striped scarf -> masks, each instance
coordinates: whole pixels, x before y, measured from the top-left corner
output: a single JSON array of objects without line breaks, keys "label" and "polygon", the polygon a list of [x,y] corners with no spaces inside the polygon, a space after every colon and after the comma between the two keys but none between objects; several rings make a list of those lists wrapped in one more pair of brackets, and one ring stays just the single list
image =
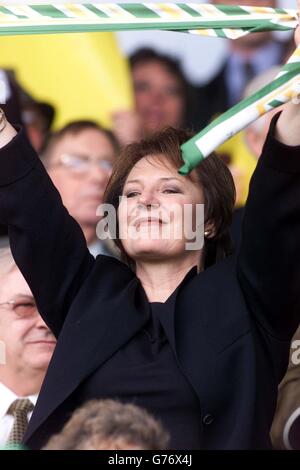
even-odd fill
[{"label": "striped scarf", "polygon": [[[297,11],[291,9],[242,6],[233,6],[187,3],[143,3],[137,4],[87,3],[88,4],[8,5],[0,4],[0,35],[30,34],[68,32],[137,30],[157,29],[178,31],[206,36],[236,39],[253,32],[294,30],[298,24]],[[194,168],[218,146],[265,113],[283,104],[300,94],[300,47],[298,47],[273,81],[253,95],[237,104],[222,115],[182,146],[184,165],[180,170],[180,174],[187,174]]]}]

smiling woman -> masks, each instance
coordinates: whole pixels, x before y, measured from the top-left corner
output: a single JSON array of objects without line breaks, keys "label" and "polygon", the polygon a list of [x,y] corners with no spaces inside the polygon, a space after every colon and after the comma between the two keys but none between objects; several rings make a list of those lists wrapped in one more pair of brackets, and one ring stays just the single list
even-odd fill
[{"label": "smiling woman", "polygon": [[[122,249],[126,263],[101,254],[96,260],[89,254],[82,231],[68,213],[41,162],[28,143],[22,130],[17,132],[7,123],[0,135],[0,221],[9,227],[10,241],[15,258],[30,286],[43,317],[59,341],[27,432],[26,445],[35,449],[42,447],[51,435],[59,431],[76,407],[91,399],[115,398],[144,408],[161,421],[170,436],[170,449],[255,449],[270,448],[269,431],[276,404],[277,387],[286,369],[291,338],[300,321],[299,286],[300,270],[299,259],[300,219],[294,215],[300,212],[300,107],[289,103],[280,115],[273,118],[264,148],[252,181],[244,219],[242,240],[239,254],[230,256],[228,232],[234,201],[233,183],[226,168],[212,154],[189,177],[178,175],[177,170],[181,165],[180,146],[189,136],[185,131],[168,129],[150,138],[125,148],[112,174],[106,193],[106,200],[118,210],[118,243]],[[191,231],[197,224],[195,208],[204,203],[204,248],[186,250],[186,237],[177,239],[174,235],[182,223],[176,211],[187,205],[192,208]],[[119,237],[128,226],[134,226],[136,237]],[[171,238],[161,237],[166,227],[170,228]],[[150,236],[153,228],[158,238]]]},{"label": "smiling woman", "polygon": [[[232,178],[228,169],[219,158],[213,155],[206,159],[201,166],[193,171],[189,177],[179,175],[178,170],[182,164],[180,145],[191,137],[190,133],[172,128],[167,128],[148,139],[125,147],[116,163],[104,197],[106,202],[112,204],[118,213],[117,244],[125,260],[129,262],[138,258],[155,260],[173,257],[178,259],[183,257],[186,263],[198,266],[199,271],[230,254],[231,246],[229,232],[235,199],[235,191]],[[201,236],[206,231],[207,244],[203,250],[187,250],[186,245],[190,231],[183,230],[189,214],[188,206],[192,211],[191,223]],[[196,221],[196,206],[204,204],[204,220]],[[136,227],[135,236],[128,236],[131,226]],[[154,229],[157,220],[164,223]]]}]

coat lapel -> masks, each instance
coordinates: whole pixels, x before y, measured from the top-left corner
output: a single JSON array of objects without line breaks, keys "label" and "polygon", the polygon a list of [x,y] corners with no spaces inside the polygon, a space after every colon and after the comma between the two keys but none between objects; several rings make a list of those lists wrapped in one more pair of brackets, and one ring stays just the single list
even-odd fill
[{"label": "coat lapel", "polygon": [[149,317],[149,304],[145,294],[138,280],[134,277],[124,290],[115,307],[112,301],[106,303],[101,297],[85,314],[84,323],[70,318],[62,331],[37,403],[24,440],[29,439],[35,431],[76,388],[80,383],[110,357],[144,326]]},{"label": "coat lapel", "polygon": [[235,262],[233,258],[227,258],[226,260],[192,278],[184,287],[179,289],[176,296],[175,319],[175,337],[177,356],[182,371],[189,380],[199,398],[202,413],[211,413],[211,403],[217,403],[220,391],[218,385],[218,369],[222,352],[241,336],[247,333],[250,329],[248,313],[238,282],[235,270]]}]

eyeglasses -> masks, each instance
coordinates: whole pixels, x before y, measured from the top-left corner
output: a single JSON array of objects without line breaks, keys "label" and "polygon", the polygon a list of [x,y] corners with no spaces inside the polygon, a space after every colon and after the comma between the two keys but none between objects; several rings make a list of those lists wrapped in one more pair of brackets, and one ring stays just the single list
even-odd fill
[{"label": "eyeglasses", "polygon": [[18,317],[27,317],[32,316],[37,313],[37,307],[35,302],[34,301],[26,300],[18,300],[16,301],[13,300],[9,301],[0,303],[0,307],[3,307],[13,311]]},{"label": "eyeglasses", "polygon": [[105,172],[110,173],[112,166],[112,162],[107,159],[99,159],[95,160],[88,157],[72,154],[67,154],[65,153],[60,156],[58,163],[59,164],[67,168],[71,171],[75,173],[83,174],[88,172],[93,165],[99,168]]}]

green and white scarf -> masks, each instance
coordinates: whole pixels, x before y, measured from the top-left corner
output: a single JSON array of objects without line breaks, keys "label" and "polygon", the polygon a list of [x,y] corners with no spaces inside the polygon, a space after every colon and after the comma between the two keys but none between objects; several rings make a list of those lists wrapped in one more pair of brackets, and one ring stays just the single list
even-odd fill
[{"label": "green and white scarf", "polygon": [[[0,3],[0,35],[8,35],[98,31],[145,30],[153,29],[178,31],[206,36],[236,39],[251,33],[265,31],[283,31],[295,29],[298,24],[297,11],[289,9],[243,6],[230,6],[190,3],[148,3],[132,4],[92,3],[82,4],[12,5]],[[222,115],[182,146],[182,154],[185,165],[179,170],[183,174],[187,174],[194,168],[218,146],[265,113],[287,102],[300,94],[300,47],[298,47],[273,81],[252,96],[242,101]]]}]

